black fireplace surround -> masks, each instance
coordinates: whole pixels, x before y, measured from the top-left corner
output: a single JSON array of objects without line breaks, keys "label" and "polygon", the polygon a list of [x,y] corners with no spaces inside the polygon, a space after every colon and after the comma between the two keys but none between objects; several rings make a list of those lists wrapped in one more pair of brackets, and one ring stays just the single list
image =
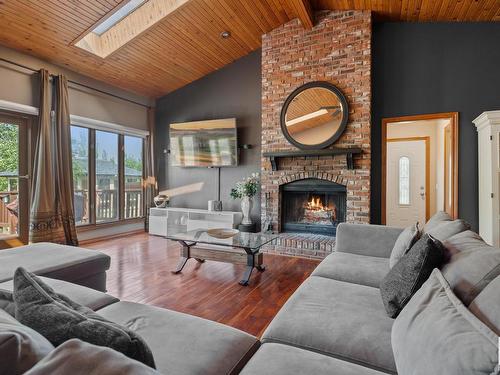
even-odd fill
[{"label": "black fireplace surround", "polygon": [[285,184],[280,187],[281,204],[281,230],[284,232],[301,232],[312,233],[335,236],[337,225],[346,220],[346,186],[333,182],[315,178],[308,178],[295,181]]}]

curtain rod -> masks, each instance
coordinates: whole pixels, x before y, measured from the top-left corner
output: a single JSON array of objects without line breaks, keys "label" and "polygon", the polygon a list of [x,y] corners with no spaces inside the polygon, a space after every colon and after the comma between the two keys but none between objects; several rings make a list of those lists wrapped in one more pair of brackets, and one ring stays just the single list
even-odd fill
[{"label": "curtain rod", "polygon": [[[68,82],[88,89],[107,95],[113,97],[138,105],[150,109],[151,107],[150,106],[115,94],[99,89],[71,80],[68,79]],[[29,70],[33,72],[38,72],[38,70],[30,67],[4,58],[0,58],[0,62],[1,61]],[[55,75],[50,73],[50,77],[54,77]]]}]

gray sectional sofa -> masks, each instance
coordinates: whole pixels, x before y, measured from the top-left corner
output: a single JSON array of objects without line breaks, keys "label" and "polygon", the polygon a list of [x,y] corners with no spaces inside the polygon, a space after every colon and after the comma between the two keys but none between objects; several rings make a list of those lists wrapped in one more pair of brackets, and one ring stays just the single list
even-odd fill
[{"label": "gray sectional sofa", "polygon": [[[323,260],[308,279],[298,288],[272,321],[260,340],[241,331],[213,322],[165,309],[119,300],[102,292],[103,284],[95,285],[95,280],[103,280],[103,275],[109,266],[109,258],[99,252],[47,244],[37,244],[37,251],[47,248],[47,254],[59,254],[52,259],[47,259],[48,268],[39,261],[32,265],[26,254],[32,247],[11,250],[9,265],[4,269],[3,255],[0,251],[0,274],[5,279],[20,265],[38,274],[57,291],[94,310],[109,320],[131,327],[131,323],[152,349],[159,374],[225,374],[240,373],[245,375],[286,374],[375,375],[398,373],[391,341],[395,320],[387,316],[380,294],[379,285],[389,271],[389,258],[393,247],[402,229],[373,225],[342,224],[338,227],[336,251]],[[478,249],[489,252],[486,264],[482,265],[493,278],[500,268],[500,250],[489,247],[474,232],[468,231],[465,235],[453,237],[449,244],[454,250],[453,259],[462,270],[467,261],[463,256]],[[481,272],[472,272],[471,279],[461,279],[456,270],[442,272],[456,286],[466,283],[486,288],[485,283],[475,280]],[[500,317],[496,320],[490,317],[489,326],[498,333]],[[13,283],[7,280],[0,284],[0,289],[11,289]],[[16,250],[23,254],[22,263],[15,262]],[[493,303],[499,302],[498,293],[493,290]],[[86,277],[77,276],[80,271],[78,264],[82,264],[81,271]],[[72,273],[65,272],[65,267],[71,267]],[[500,285],[500,275],[494,280]],[[417,360],[433,361],[425,357]],[[399,341],[402,333],[396,332]],[[500,312],[494,307],[494,315]],[[416,370],[412,374],[423,373]],[[49,277],[68,280],[55,280]],[[476,290],[474,297],[481,291]],[[93,289],[78,284],[94,287]]]}]

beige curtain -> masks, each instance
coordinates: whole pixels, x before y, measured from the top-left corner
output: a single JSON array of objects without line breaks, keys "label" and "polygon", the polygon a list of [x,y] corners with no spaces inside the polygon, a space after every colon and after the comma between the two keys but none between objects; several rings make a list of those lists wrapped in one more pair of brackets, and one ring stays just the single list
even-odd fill
[{"label": "beige curtain", "polygon": [[30,242],[52,242],[77,246],[78,242],[76,234],[74,217],[71,154],[70,122],[69,113],[67,82],[64,76],[54,77],[54,117],[51,116],[51,95],[50,74],[45,70],[40,70],[40,98],[38,132],[33,175],[30,223]]},{"label": "beige curtain", "polygon": [[145,230],[149,231],[149,210],[157,193],[157,186],[154,162],[154,130],[155,126],[154,115],[154,108],[148,108],[148,122],[149,134],[146,138],[145,143],[145,147],[144,174],[146,178],[145,181],[145,204],[146,208],[145,217]]}]

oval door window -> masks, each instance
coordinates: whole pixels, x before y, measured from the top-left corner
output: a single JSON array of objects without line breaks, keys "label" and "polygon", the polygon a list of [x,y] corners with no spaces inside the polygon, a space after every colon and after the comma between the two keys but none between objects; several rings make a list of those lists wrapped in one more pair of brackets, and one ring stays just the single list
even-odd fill
[{"label": "oval door window", "polygon": [[399,205],[410,205],[410,161],[408,157],[404,156],[399,159]]}]

